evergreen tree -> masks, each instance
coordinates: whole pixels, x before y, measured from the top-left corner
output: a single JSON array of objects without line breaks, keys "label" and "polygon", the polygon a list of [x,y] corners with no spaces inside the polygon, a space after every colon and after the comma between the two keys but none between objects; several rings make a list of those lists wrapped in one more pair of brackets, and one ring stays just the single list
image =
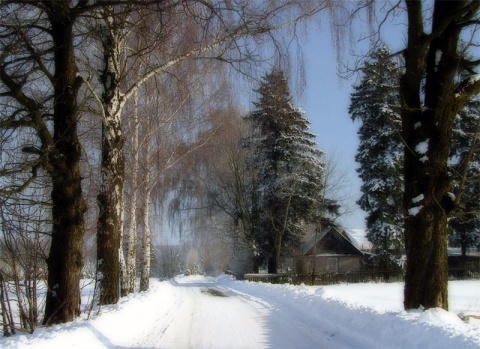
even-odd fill
[{"label": "evergreen tree", "polygon": [[451,167],[454,174],[453,188],[456,195],[461,195],[460,208],[449,222],[450,233],[449,242],[452,246],[461,247],[462,252],[462,256],[466,256],[466,248],[480,245],[480,100],[474,100],[466,105],[459,114],[456,120],[454,128],[453,144],[454,146],[451,153]]},{"label": "evergreen tree", "polygon": [[[363,182],[361,189],[362,195],[358,202],[361,208],[368,213],[367,218],[368,238],[372,243],[382,267],[390,267],[404,250],[403,235],[402,201],[403,189],[403,143],[399,135],[401,124],[399,113],[399,80],[401,71],[390,57],[389,49],[384,47],[373,53],[370,61],[365,63],[363,79],[351,96],[351,103],[349,111],[353,120],[360,120],[362,124],[358,132],[360,140],[356,161],[361,165],[357,171]],[[461,203],[449,223],[451,245],[461,247],[464,255],[467,247],[476,246],[480,243],[480,222],[479,218],[480,206],[480,188],[479,184],[480,168],[479,114],[480,101],[472,101],[463,108],[456,119],[449,163],[453,177],[452,197],[460,196]],[[397,253],[392,254],[389,250],[393,250]]]},{"label": "evergreen tree", "polygon": [[259,240],[259,246],[268,261],[268,271],[276,274],[281,253],[287,248],[295,246],[303,237],[302,224],[313,220],[318,203],[319,196],[322,186],[322,177],[323,165],[320,159],[323,152],[316,148],[315,135],[308,131],[309,122],[304,116],[304,112],[292,104],[287,80],[283,72],[274,68],[269,74],[265,75],[257,91],[260,97],[258,102],[254,103],[256,109],[250,116],[254,130],[254,162],[258,172],[257,179],[258,200],[254,207],[258,213],[257,236]]},{"label": "evergreen tree", "polygon": [[349,110],[352,120],[358,120],[362,122],[358,133],[360,142],[355,159],[360,166],[357,171],[363,182],[361,189],[362,194],[357,203],[367,214],[366,220],[368,232],[367,237],[372,243],[382,268],[392,267],[394,262],[403,252],[402,205],[403,161],[403,144],[398,133],[401,128],[399,110],[399,84],[400,70],[395,62],[391,58],[390,50],[385,46],[372,54],[370,61],[365,62],[363,73],[363,78],[358,86],[354,86],[355,91],[351,96],[351,102]]}]

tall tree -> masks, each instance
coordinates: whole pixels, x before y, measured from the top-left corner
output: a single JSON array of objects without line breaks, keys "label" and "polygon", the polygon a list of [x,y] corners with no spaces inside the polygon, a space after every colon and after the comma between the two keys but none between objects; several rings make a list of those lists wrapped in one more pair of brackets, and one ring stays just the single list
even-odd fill
[{"label": "tall tree", "polygon": [[[122,7],[107,6],[100,9],[97,13],[100,18],[99,33],[102,46],[103,66],[100,76],[100,80],[102,87],[101,101],[102,105],[102,133],[101,166],[100,174],[101,178],[100,190],[97,197],[99,209],[99,214],[97,226],[97,263],[99,287],[100,291],[99,300],[100,304],[113,304],[117,302],[120,296],[120,260],[119,255],[122,251],[120,246],[123,229],[123,193],[125,160],[123,152],[124,137],[122,131],[121,115],[122,111],[122,95],[120,90],[121,76],[121,51],[120,47],[124,41],[123,34],[126,28],[125,23],[129,13]],[[121,9],[116,13],[115,9]]]},{"label": "tall tree", "polygon": [[[251,146],[251,122],[242,117],[241,112],[233,106],[220,115],[224,119],[223,113],[230,115],[228,120],[218,120],[219,126],[213,138],[206,147],[208,151],[205,155],[205,162],[208,167],[208,175],[207,205],[216,207],[222,213],[229,217],[229,224],[223,229],[236,244],[243,247],[248,251],[251,258],[251,271],[246,264],[242,269],[258,273],[261,261],[261,252],[258,245],[257,233],[257,211],[253,208],[257,205],[256,172],[253,160],[253,146]],[[211,209],[211,215],[218,218],[218,212]],[[212,153],[216,160],[212,161]]]},{"label": "tall tree", "polygon": [[74,25],[81,13],[80,6],[73,6],[68,2],[32,1],[8,1],[1,4],[2,20],[2,52],[0,64],[0,77],[2,85],[1,97],[9,107],[3,110],[2,126],[14,130],[31,129],[36,137],[35,143],[27,147],[30,154],[36,155],[36,159],[30,166],[33,177],[38,169],[43,168],[50,176],[52,185],[51,198],[52,231],[50,251],[47,259],[48,271],[48,288],[44,324],[70,321],[79,313],[79,282],[82,265],[85,202],[82,193],[79,163],[81,152],[77,131],[77,121],[79,116],[78,101],[78,92],[81,85],[75,58],[75,40]]},{"label": "tall tree", "polygon": [[[362,194],[357,202],[362,209],[367,212],[366,225],[368,230],[367,237],[373,245],[375,252],[379,258],[379,267],[386,269],[395,266],[395,260],[403,254],[403,212],[401,207],[403,191],[403,145],[400,135],[401,125],[400,114],[399,81],[401,70],[393,59],[390,50],[384,46],[373,53],[362,69],[363,77],[359,85],[354,86],[354,91],[351,95],[351,101],[349,112],[353,121],[362,121],[358,133],[360,142],[355,159],[359,166],[357,171],[362,182],[361,190]],[[395,253],[390,253],[393,248]]]},{"label": "tall tree", "polygon": [[[475,35],[468,37],[474,42],[464,42],[461,38],[461,34],[471,29],[474,33],[479,20],[480,1],[434,1],[432,14],[428,18],[424,11],[424,3],[419,1],[405,1],[408,21],[407,45],[404,51],[405,69],[400,82],[402,136],[405,142],[404,177],[405,185],[403,203],[405,218],[405,245],[407,258],[404,305],[406,309],[438,307],[448,309],[447,221],[449,216],[461,200],[460,196],[454,197],[450,195],[452,183],[448,162],[453,136],[453,127],[455,118],[467,101],[480,91],[480,80],[474,70],[480,62],[467,59],[465,52],[476,47]],[[465,70],[470,73],[464,78],[458,81],[458,72]],[[431,25],[430,30],[425,27]]]},{"label": "tall tree", "polygon": [[[185,2],[155,0],[136,2],[125,0],[92,1],[7,0],[0,4],[1,43],[0,70],[2,109],[1,128],[11,130],[2,135],[28,134],[29,138],[21,148],[29,155],[27,162],[13,171],[4,172],[8,177],[23,172],[14,186],[6,189],[20,191],[33,182],[39,170],[43,170],[51,177],[52,227],[50,254],[48,258],[48,290],[44,323],[71,321],[79,312],[79,280],[83,259],[84,214],[86,207],[82,192],[79,162],[82,152],[77,129],[81,114],[79,92],[84,82],[100,102],[105,119],[103,124],[104,132],[102,175],[104,180],[99,198],[101,234],[114,232],[107,243],[100,242],[102,266],[114,271],[108,277],[108,287],[118,288],[118,241],[121,228],[122,182],[122,162],[116,161],[123,153],[121,129],[118,127],[122,105],[147,81],[178,63],[191,58],[208,58],[241,62],[252,52],[238,42],[247,37],[262,36],[274,29],[308,17],[322,8],[323,3],[316,8],[305,2],[295,0],[259,6],[255,3],[233,3],[228,1],[213,4],[202,1]],[[150,7],[153,13],[181,17],[182,30],[174,31],[180,26],[167,26],[167,37],[175,36],[174,45],[165,45],[165,59],[158,59],[144,70],[144,74],[130,84],[120,84],[117,68],[118,31],[124,29],[117,10],[130,6],[139,7]],[[104,66],[79,72],[79,55],[91,50],[83,50],[84,40],[89,30],[87,23],[102,21],[103,15],[102,45],[99,57],[89,57],[91,63],[103,57]],[[107,302],[116,302],[118,291],[113,290],[110,295],[101,298]],[[151,43],[142,49],[148,54],[150,45],[163,43],[153,34]],[[84,78],[93,72],[100,72],[98,81]],[[163,26],[170,19],[166,16],[166,21],[159,21]]]},{"label": "tall tree", "polygon": [[260,240],[260,246],[266,253],[268,261],[268,270],[271,274],[277,272],[282,251],[287,245],[297,245],[303,236],[302,223],[311,221],[315,213],[318,196],[322,187],[322,177],[323,165],[320,159],[323,152],[316,148],[315,137],[312,133],[308,132],[309,121],[303,116],[303,112],[292,104],[287,80],[282,70],[274,69],[269,73],[265,75],[257,91],[260,96],[259,101],[254,103],[256,109],[250,116],[254,128],[255,164],[258,169],[257,186],[259,200],[255,208],[258,212],[258,236]]},{"label": "tall tree", "polygon": [[[213,4],[201,1],[191,3],[154,1],[137,3],[133,8],[129,1],[105,2],[100,13],[101,27],[101,40],[104,66],[100,78],[103,89],[101,100],[104,131],[102,141],[102,184],[98,199],[99,206],[98,237],[99,272],[101,276],[100,301],[104,303],[114,303],[118,300],[120,272],[118,257],[122,230],[123,180],[123,171],[125,163],[123,156],[123,137],[121,133],[121,118],[122,110],[129,99],[151,79],[168,71],[174,66],[193,58],[210,58],[231,63],[254,59],[251,51],[236,43],[240,41],[247,42],[248,38],[261,37],[279,27],[292,24],[309,17],[326,6],[322,3],[318,6],[309,3],[301,4],[296,0],[293,0],[271,6],[259,6],[251,3],[239,4],[230,2]],[[154,57],[140,75],[130,81],[126,79],[126,66],[120,66],[119,50],[121,46],[123,34],[132,23],[141,19],[158,21],[161,25],[144,27],[151,35],[143,47],[137,49],[133,52],[148,53]],[[135,64],[138,56],[130,52],[126,55]],[[162,55],[157,56],[154,48],[161,48]]]},{"label": "tall tree", "polygon": [[454,145],[450,157],[450,166],[453,171],[453,195],[461,195],[462,198],[457,208],[449,221],[450,232],[449,241],[452,246],[456,246],[461,248],[462,256],[466,256],[467,248],[480,245],[480,129],[480,101],[477,99],[468,103],[460,112],[456,119],[453,140]]}]

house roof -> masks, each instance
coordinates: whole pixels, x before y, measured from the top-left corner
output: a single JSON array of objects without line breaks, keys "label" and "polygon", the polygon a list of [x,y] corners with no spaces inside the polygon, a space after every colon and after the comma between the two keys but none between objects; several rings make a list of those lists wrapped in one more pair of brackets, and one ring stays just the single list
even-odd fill
[{"label": "house roof", "polygon": [[368,240],[366,236],[367,232],[366,229],[344,229],[344,234],[346,234],[350,240],[359,250],[366,251],[370,251],[374,248],[373,247],[372,243]]},{"label": "house roof", "polygon": [[[339,254],[343,255],[348,254],[363,255],[363,252],[352,243],[348,237],[334,227],[329,227],[320,232],[314,232],[305,239],[301,246],[301,253],[304,255],[316,253],[314,254]],[[316,245],[317,248],[315,252],[313,250]]]}]

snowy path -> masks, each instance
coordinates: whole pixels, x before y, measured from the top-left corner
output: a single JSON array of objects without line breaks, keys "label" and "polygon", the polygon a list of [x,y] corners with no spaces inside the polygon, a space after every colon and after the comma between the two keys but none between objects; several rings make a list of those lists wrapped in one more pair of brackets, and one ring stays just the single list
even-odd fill
[{"label": "snowy path", "polygon": [[[353,307],[334,300],[321,300],[322,289],[315,291],[311,288],[240,282],[236,282],[228,278],[207,278],[199,276],[177,278],[171,281],[162,283],[160,288],[152,295],[158,300],[150,303],[150,312],[156,314],[137,336],[132,336],[126,341],[115,343],[117,348],[169,348],[173,349],[196,348],[273,348],[333,348],[337,349],[356,348],[458,348],[459,339],[462,344],[461,348],[480,347],[478,335],[480,331],[471,334],[473,338],[456,337],[455,331],[447,331],[442,327],[434,327],[427,321],[412,322],[412,318],[422,316],[417,313],[379,312],[369,308]],[[449,315],[454,316],[453,323],[461,322],[456,315],[444,312],[437,319],[435,315],[429,315],[435,321],[449,321]]]},{"label": "snowy path", "polygon": [[[288,312],[282,314],[268,303],[262,300],[221,285],[211,279],[197,280],[179,279],[171,282],[166,288],[171,289],[164,293],[172,298],[168,301],[162,298],[162,306],[159,306],[158,318],[156,322],[152,323],[147,333],[142,334],[143,338],[132,338],[132,346],[146,348],[278,348],[296,348],[301,342],[302,348],[332,347],[333,343],[329,337],[313,328],[305,327],[304,321],[293,316]],[[165,303],[170,305],[166,310]],[[336,349],[342,346],[335,345]]]},{"label": "snowy path", "polygon": [[247,302],[242,298],[231,297],[215,283],[206,281],[202,282],[173,282],[167,287],[171,289],[168,293],[172,297],[171,301],[166,303],[172,305],[167,311],[159,317],[160,326],[156,325],[151,328],[144,343],[145,347],[160,348],[228,348],[253,348],[258,347],[258,343],[266,342],[262,334],[261,325],[267,308],[254,302]]},{"label": "snowy path", "polygon": [[480,311],[480,281],[468,281],[452,283],[452,297],[454,301],[456,312],[448,312],[438,309],[408,312],[401,310],[401,284],[367,284],[314,287],[264,284],[235,281],[224,275],[217,279],[200,276],[189,276],[162,282],[152,280],[151,291],[123,298],[118,305],[105,307],[90,320],[80,319],[72,323],[45,329],[37,329],[33,335],[19,335],[9,338],[0,338],[0,348],[16,349],[105,348],[131,349],[244,348],[252,349],[259,348],[338,348],[480,348],[480,319],[468,323],[462,322],[456,314],[465,311]]}]

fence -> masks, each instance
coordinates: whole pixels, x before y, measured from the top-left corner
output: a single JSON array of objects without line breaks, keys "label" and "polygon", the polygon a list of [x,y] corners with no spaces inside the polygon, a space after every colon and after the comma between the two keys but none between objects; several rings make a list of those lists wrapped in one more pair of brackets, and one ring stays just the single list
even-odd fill
[{"label": "fence", "polygon": [[450,268],[449,271],[449,280],[465,280],[476,279],[480,279],[480,267],[475,268],[469,267],[471,268]]},{"label": "fence", "polygon": [[263,282],[275,284],[292,283],[292,278],[293,274],[285,273],[280,273],[278,274],[245,274],[244,277],[245,280],[259,282]]},{"label": "fence", "polygon": [[[299,284],[303,283],[307,285],[328,285],[342,283],[358,283],[377,282],[379,283],[404,281],[404,275],[401,271],[385,270],[365,270],[361,271],[350,272],[339,274],[339,273],[305,274],[293,274],[289,273],[271,274],[244,274],[245,280],[259,282],[263,282],[275,284],[291,283],[292,284]],[[480,279],[480,269],[464,268],[451,268],[449,271],[449,280],[457,280]]]},{"label": "fence", "polygon": [[328,285],[342,283],[357,283],[378,282],[376,283],[385,282],[392,282],[403,281],[404,277],[403,272],[388,270],[365,270],[361,271],[349,272],[340,274],[338,273],[328,273],[313,275],[303,274],[297,274],[292,280],[294,284],[299,284],[303,283],[311,285]]},{"label": "fence", "polygon": [[339,274],[339,273],[306,274],[292,274],[288,273],[274,274],[245,274],[244,278],[249,281],[264,282],[275,284],[289,283],[294,284],[325,285],[344,283],[385,282],[403,281],[403,275],[395,270],[395,272],[386,270],[375,270],[373,271],[358,271]]}]

